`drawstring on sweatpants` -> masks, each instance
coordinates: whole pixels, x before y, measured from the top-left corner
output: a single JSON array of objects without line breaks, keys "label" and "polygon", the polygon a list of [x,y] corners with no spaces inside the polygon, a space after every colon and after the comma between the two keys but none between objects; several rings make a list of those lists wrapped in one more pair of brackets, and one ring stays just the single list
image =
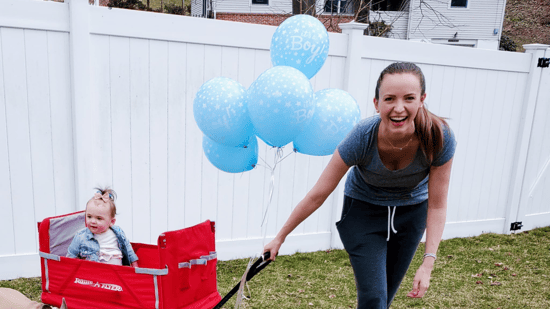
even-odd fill
[{"label": "drawstring on sweatpants", "polygon": [[388,232],[387,241],[391,240],[390,239],[390,228],[394,233],[398,233],[397,232],[394,227],[394,219],[396,208],[396,206],[394,206],[393,212],[392,214],[391,208],[392,207],[388,206]]}]

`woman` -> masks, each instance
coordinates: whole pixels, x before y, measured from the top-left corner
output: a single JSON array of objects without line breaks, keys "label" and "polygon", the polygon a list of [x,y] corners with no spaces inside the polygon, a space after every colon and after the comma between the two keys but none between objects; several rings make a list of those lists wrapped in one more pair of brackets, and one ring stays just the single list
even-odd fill
[{"label": "woman", "polygon": [[426,241],[424,259],[414,278],[413,289],[406,295],[410,297],[423,297],[426,293],[445,223],[447,204],[447,196],[453,156],[456,144],[453,134],[445,121],[431,113],[424,106],[425,94],[425,79],[421,69],[411,63],[393,63],[382,71],[377,83],[374,104],[379,115],[365,119],[358,123],[336,149],[332,158],[315,185],[296,207],[275,238],[265,246],[264,252],[270,252],[273,261],[287,235],[320,206],[336,187],[349,168],[352,168],[346,180],[344,203],[341,220],[336,223],[341,239],[348,254],[354,271],[358,298],[358,308],[388,308],[392,301],[413,257],[424,232],[426,229]]}]

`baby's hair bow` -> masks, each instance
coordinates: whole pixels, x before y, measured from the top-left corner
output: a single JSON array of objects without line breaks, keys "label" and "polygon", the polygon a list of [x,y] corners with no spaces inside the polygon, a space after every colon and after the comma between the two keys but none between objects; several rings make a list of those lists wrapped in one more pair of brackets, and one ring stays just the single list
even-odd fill
[{"label": "baby's hair bow", "polygon": [[100,199],[107,203],[107,202],[114,201],[114,196],[113,194],[109,192],[105,192],[103,195],[102,192],[98,190],[94,195],[93,199],[99,200]]}]

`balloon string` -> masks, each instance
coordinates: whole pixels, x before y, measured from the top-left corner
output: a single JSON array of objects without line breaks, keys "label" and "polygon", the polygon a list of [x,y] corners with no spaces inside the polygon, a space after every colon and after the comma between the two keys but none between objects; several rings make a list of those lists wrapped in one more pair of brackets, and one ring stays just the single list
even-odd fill
[{"label": "balloon string", "polygon": [[293,154],[294,154],[294,151],[290,153],[280,160],[278,163],[282,162],[284,160]]},{"label": "balloon string", "polygon": [[[263,161],[267,167],[271,170],[272,168],[271,167],[263,158],[259,157],[259,159]],[[257,166],[261,166],[263,165],[257,164]]]},{"label": "balloon string", "polygon": [[[278,164],[295,152],[293,152],[283,157],[284,152],[282,147],[277,147],[277,149],[274,157],[273,166],[269,165],[263,158],[259,157],[265,164],[265,168],[269,169],[271,173],[270,178],[269,192],[269,196],[266,208],[263,217],[261,225],[262,235],[262,250],[265,245],[265,241],[267,234],[267,227],[269,215],[269,210],[271,205],[275,187],[275,172]],[[237,295],[237,300],[235,305],[235,309],[237,309],[241,306],[243,295],[244,287],[246,284],[246,277],[252,264],[253,259],[257,257],[257,253],[255,256],[250,258],[247,268],[242,278]],[[257,164],[258,167],[263,165]]]},{"label": "balloon string", "polygon": [[[281,159],[284,153],[283,149],[280,147],[278,147],[276,153],[274,157],[274,163],[272,168],[266,163],[271,171],[270,183],[269,190],[269,197],[268,202],[263,218],[261,225],[261,227],[263,227],[267,220],[270,206],[271,204],[275,186],[275,173],[277,165],[285,158]],[[265,243],[265,234],[264,232],[263,243],[264,245]],[[264,161],[265,162],[266,161],[262,159],[262,161]]]},{"label": "balloon string", "polygon": [[241,307],[243,297],[244,287],[246,284],[246,278],[250,269],[252,264],[253,264],[254,257],[250,257],[247,267],[241,279],[239,289],[237,294],[237,298],[235,304],[235,309],[237,309]]}]

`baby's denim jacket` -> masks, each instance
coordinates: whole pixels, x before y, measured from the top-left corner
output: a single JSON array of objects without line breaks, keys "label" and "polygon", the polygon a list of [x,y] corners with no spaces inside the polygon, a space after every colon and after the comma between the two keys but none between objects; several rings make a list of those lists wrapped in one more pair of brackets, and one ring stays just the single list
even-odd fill
[{"label": "baby's denim jacket", "polygon": [[[67,257],[86,259],[84,260],[99,262],[100,247],[98,241],[94,238],[94,234],[87,228],[84,228],[76,233],[68,249]],[[138,260],[138,258],[123,231],[120,227],[114,225],[111,227],[117,238],[118,246],[121,251],[123,256],[122,261],[122,265],[129,266],[134,262]]]}]

